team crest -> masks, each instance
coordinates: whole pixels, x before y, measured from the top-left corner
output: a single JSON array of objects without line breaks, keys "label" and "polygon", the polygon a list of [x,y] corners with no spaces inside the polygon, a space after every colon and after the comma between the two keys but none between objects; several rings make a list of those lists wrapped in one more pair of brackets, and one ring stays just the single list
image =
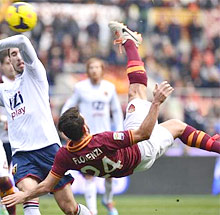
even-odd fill
[{"label": "team crest", "polygon": [[131,113],[135,111],[135,106],[132,104],[131,104],[128,109],[128,113]]},{"label": "team crest", "polygon": [[113,135],[113,139],[116,140],[124,140],[124,133],[120,132],[114,132]]}]

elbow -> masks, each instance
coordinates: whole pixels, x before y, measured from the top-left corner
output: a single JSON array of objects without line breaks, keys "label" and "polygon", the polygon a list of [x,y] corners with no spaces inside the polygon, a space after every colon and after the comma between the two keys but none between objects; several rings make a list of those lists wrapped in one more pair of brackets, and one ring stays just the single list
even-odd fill
[{"label": "elbow", "polygon": [[19,39],[19,43],[22,47],[25,46],[26,46],[26,44],[30,43],[30,40],[24,35],[17,35],[18,41]]},{"label": "elbow", "polygon": [[23,44],[24,43],[28,40],[29,42],[29,39],[24,35],[17,35],[17,37],[19,41],[19,42]]},{"label": "elbow", "polygon": [[143,140],[148,140],[150,138],[151,134],[152,133],[148,133],[148,132],[142,135],[142,137]]},{"label": "elbow", "polygon": [[150,138],[151,134],[151,132],[142,132],[140,131],[136,133],[135,138],[135,142],[140,142],[146,140],[148,140]]}]

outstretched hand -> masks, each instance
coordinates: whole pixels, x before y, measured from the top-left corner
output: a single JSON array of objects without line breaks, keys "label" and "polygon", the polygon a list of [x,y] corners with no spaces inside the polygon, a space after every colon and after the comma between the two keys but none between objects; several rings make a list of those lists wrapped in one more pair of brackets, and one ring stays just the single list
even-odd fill
[{"label": "outstretched hand", "polygon": [[154,97],[153,102],[158,103],[160,104],[164,102],[168,96],[172,93],[174,89],[171,86],[167,81],[166,81],[162,82],[162,83],[158,85],[157,83],[155,86],[155,88],[153,92]]},{"label": "outstretched hand", "polygon": [[17,204],[23,203],[25,200],[25,192],[20,191],[18,192],[17,192],[13,194],[5,196],[2,200],[1,203],[7,206],[8,207],[10,207]]}]

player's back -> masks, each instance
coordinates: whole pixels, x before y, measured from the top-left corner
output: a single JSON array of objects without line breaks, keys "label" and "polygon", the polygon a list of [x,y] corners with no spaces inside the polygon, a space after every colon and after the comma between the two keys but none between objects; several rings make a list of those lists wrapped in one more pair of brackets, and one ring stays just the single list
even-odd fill
[{"label": "player's back", "polygon": [[141,157],[139,149],[137,145],[131,146],[131,140],[130,131],[124,131],[122,132],[105,132],[91,136],[89,136],[77,145],[73,145],[72,142],[69,142],[66,147],[62,147],[57,154],[54,164],[53,170],[56,174],[61,176],[68,170],[77,170],[81,172],[100,177],[121,177],[132,174],[134,169],[140,162]]}]

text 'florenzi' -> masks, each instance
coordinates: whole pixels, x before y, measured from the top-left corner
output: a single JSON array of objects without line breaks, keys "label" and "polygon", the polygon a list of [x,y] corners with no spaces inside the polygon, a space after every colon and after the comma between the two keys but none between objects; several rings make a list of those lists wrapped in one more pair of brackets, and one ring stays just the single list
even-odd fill
[{"label": "text 'florenzi'", "polygon": [[74,164],[78,164],[85,163],[86,161],[93,160],[94,160],[103,153],[101,149],[99,148],[97,148],[95,149],[91,152],[85,155],[86,156],[81,156],[77,158],[74,157],[74,158],[71,159],[76,163]]}]

